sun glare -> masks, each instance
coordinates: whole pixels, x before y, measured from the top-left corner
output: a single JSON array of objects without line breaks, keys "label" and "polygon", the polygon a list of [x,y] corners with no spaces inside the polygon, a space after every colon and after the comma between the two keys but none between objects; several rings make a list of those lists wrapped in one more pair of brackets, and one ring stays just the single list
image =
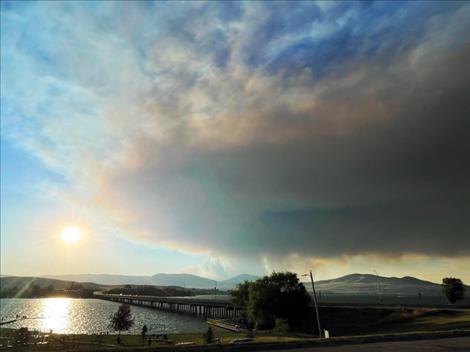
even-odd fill
[{"label": "sun glare", "polygon": [[63,333],[66,331],[69,324],[69,312],[70,308],[71,300],[70,298],[48,298],[43,300],[43,309],[41,323],[41,328],[47,331],[52,330],[58,333]]},{"label": "sun glare", "polygon": [[79,228],[74,226],[70,226],[63,229],[62,234],[62,240],[66,243],[72,244],[78,242],[80,239],[81,232]]}]

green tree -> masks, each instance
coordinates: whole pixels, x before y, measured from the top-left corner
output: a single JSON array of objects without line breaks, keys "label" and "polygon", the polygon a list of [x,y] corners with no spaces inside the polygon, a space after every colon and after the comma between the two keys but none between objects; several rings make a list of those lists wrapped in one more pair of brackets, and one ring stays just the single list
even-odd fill
[{"label": "green tree", "polygon": [[244,281],[243,283],[239,283],[236,288],[236,289],[230,291],[231,299],[231,303],[236,307],[242,308],[247,306],[249,298],[249,288],[251,283],[248,281]]},{"label": "green tree", "polygon": [[280,339],[280,337],[286,335],[289,329],[289,326],[286,319],[276,318],[275,320],[275,324],[272,332],[273,332],[274,335],[278,337],[278,342]]},{"label": "green tree", "polygon": [[141,331],[142,339],[144,340],[148,331],[148,329],[146,325],[144,324],[142,328],[142,333]]},{"label": "green tree", "polygon": [[203,334],[203,338],[206,344],[212,343],[214,341],[214,337],[213,332],[211,326],[208,326],[208,328],[207,332]]},{"label": "green tree", "polygon": [[276,318],[286,319],[290,325],[295,325],[304,321],[308,314],[308,309],[306,309],[310,301],[310,297],[307,292],[304,286],[298,279],[296,273],[283,272],[278,273],[274,272],[270,276],[266,276],[253,282],[245,282],[237,286],[237,289],[231,291],[232,303],[237,306],[246,306],[248,318],[250,322],[259,328],[269,328],[274,326]]},{"label": "green tree", "polygon": [[118,335],[117,339],[119,345],[120,339],[121,331],[125,330],[126,332],[134,324],[134,320],[131,314],[131,310],[129,305],[125,304],[121,304],[118,309],[116,313],[110,316],[110,326],[114,331],[118,331]]},{"label": "green tree", "polygon": [[465,287],[460,279],[456,278],[448,277],[450,278],[443,278],[442,283],[442,289],[443,293],[447,299],[453,305],[456,301],[464,299]]},{"label": "green tree", "polygon": [[245,323],[247,323],[247,314],[246,307],[248,306],[249,294],[249,288],[252,282],[246,281],[242,282],[244,283],[239,283],[235,289],[230,291],[231,301],[234,307],[240,309],[240,319]]}]

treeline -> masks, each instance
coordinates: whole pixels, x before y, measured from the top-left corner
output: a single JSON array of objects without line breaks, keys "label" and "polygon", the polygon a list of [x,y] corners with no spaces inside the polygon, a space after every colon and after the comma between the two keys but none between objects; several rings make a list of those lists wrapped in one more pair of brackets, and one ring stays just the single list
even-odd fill
[{"label": "treeline", "polygon": [[[184,297],[187,296],[193,296],[197,295],[214,294],[214,290],[206,289],[197,289],[191,288],[187,289],[182,287],[176,286],[157,286],[135,285],[126,285],[122,287],[115,287],[105,291],[103,293],[112,294],[134,295],[155,296],[165,297],[176,296]],[[218,294],[224,293],[226,292],[217,291]]]},{"label": "treeline", "polygon": [[2,289],[0,292],[0,298],[37,298],[60,297],[83,298],[89,298],[93,297],[93,290],[88,289],[84,288],[81,284],[76,283],[72,283],[69,287],[61,289],[55,289],[52,284],[46,287],[42,287],[33,283],[28,285],[18,287],[18,286]]}]

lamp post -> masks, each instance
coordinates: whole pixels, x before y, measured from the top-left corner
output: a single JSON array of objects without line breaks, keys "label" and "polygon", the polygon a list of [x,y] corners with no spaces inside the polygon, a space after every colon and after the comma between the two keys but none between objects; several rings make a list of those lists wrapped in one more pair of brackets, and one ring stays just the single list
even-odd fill
[{"label": "lamp post", "polygon": [[[322,338],[322,330],[320,320],[318,307],[317,302],[316,293],[314,285],[313,275],[311,270],[310,269],[309,276],[310,276],[313,293],[314,308],[316,316],[317,324],[318,328],[319,338]],[[304,274],[301,276],[308,276],[308,274]]]},{"label": "lamp post", "polygon": [[214,286],[215,284],[214,289],[214,298],[216,301],[217,297],[216,299],[217,295],[217,283],[218,282],[214,281]]}]

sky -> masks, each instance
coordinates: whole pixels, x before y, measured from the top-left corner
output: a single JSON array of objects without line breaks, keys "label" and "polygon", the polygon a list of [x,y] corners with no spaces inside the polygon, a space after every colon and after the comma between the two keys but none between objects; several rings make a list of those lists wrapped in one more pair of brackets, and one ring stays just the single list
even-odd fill
[{"label": "sky", "polygon": [[[470,2],[367,1],[357,2],[51,2],[1,1],[1,274],[19,275],[106,273],[138,275],[187,272],[221,280],[240,273],[262,274],[288,270],[302,274],[311,269],[319,280],[358,272],[394,276],[414,276],[440,283],[443,276],[455,276],[470,284],[470,98]],[[69,225],[81,229],[81,240],[72,246],[61,241],[61,231]]]}]

